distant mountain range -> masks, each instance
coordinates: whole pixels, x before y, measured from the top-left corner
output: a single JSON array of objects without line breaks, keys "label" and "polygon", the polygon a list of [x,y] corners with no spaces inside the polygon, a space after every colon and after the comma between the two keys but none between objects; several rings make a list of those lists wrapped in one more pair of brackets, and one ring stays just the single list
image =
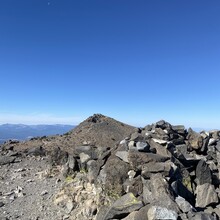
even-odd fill
[{"label": "distant mountain range", "polygon": [[75,127],[76,126],[70,125],[63,125],[59,124],[51,125],[34,125],[14,124],[2,124],[4,125],[0,125],[0,144],[10,139],[25,140],[29,139],[33,137],[44,136],[60,134],[63,134],[69,131]]}]

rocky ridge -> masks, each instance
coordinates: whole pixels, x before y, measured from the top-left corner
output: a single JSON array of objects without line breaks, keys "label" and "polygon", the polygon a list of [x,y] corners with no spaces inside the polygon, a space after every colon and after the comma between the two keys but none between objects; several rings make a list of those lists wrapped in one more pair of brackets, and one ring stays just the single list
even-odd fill
[{"label": "rocky ridge", "polygon": [[[203,131],[198,133],[190,129],[186,130],[182,125],[174,126],[162,120],[158,122],[143,128],[133,128],[129,135],[121,133],[121,141],[114,144],[96,144],[87,140],[75,146],[69,152],[61,146],[47,149],[43,146],[34,147],[25,151],[15,149],[18,143],[2,145],[0,160],[1,171],[0,200],[1,217],[5,219],[50,219],[53,215],[53,219],[100,220],[121,219],[125,220],[160,219],[203,219],[212,220],[220,218],[219,186],[220,150],[220,131],[215,130],[207,132]],[[83,125],[89,123],[94,123],[101,129],[103,128],[97,124],[102,123],[103,116],[95,115],[85,121]],[[27,205],[29,212],[20,206],[20,212],[15,215],[15,210],[19,209],[19,203],[27,204],[33,202],[33,207]],[[35,189],[35,195],[31,194],[31,188]],[[17,174],[12,179],[10,172]],[[7,187],[3,186],[8,181]],[[35,185],[31,185],[34,181]]]}]

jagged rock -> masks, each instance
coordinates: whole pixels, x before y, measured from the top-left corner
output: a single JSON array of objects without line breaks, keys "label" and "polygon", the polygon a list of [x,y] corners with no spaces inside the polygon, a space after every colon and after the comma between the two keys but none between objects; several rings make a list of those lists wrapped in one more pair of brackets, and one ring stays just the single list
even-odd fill
[{"label": "jagged rock", "polygon": [[130,165],[116,157],[113,157],[108,159],[105,165],[105,167],[103,171],[105,173],[106,177],[105,183],[104,185],[106,190],[110,192],[110,194],[113,190],[114,194],[121,194],[123,190],[123,184],[128,177],[128,172],[130,169]]},{"label": "jagged rock", "polygon": [[143,152],[149,152],[149,148],[150,148],[149,144],[144,142],[137,142],[136,145],[138,151]]},{"label": "jagged rock", "polygon": [[100,169],[100,165],[101,167],[100,161],[91,160],[87,162],[88,178],[88,179],[90,183],[94,183],[96,180],[98,176]]},{"label": "jagged rock", "polygon": [[176,147],[176,151],[175,154],[176,152],[176,157],[181,159],[185,159],[188,155],[187,146],[186,144],[180,144],[182,145],[177,145]]},{"label": "jagged rock", "polygon": [[0,165],[4,165],[12,163],[15,161],[16,157],[2,156],[0,156]]},{"label": "jagged rock", "polygon": [[4,206],[5,204],[2,202],[0,202],[0,208]]},{"label": "jagged rock", "polygon": [[202,136],[198,133],[194,131],[190,128],[189,127],[188,132],[187,138],[191,147],[196,150],[201,148],[203,145],[203,140]]},{"label": "jagged rock", "polygon": [[123,160],[123,161],[128,163],[129,162],[128,159],[128,152],[126,151],[117,151],[115,154],[116,156]]},{"label": "jagged rock", "polygon": [[196,189],[196,207],[204,208],[209,205],[218,203],[218,197],[216,192],[214,186],[209,183],[206,183],[202,185],[198,185]]},{"label": "jagged rock", "polygon": [[142,171],[141,175],[145,178],[150,178],[151,175],[157,173],[163,173],[164,176],[168,176],[171,175],[169,176],[173,175],[171,173],[173,170],[172,166],[172,162],[150,162],[148,163],[143,165],[142,167]]},{"label": "jagged rock", "polygon": [[179,196],[175,198],[175,201],[179,207],[182,211],[182,212],[186,213],[193,210],[193,208],[190,203],[186,201],[183,197]]},{"label": "jagged rock", "polygon": [[[126,194],[114,202],[113,204],[105,214],[103,215],[102,220],[107,220],[117,218],[121,218],[125,217],[130,213],[134,211],[139,210],[143,205],[141,201],[137,200],[135,196],[131,193],[127,193],[129,194]],[[101,218],[99,219],[101,220]]]},{"label": "jagged rock", "polygon": [[165,148],[167,147],[162,146],[154,141],[153,139],[149,139],[148,142],[150,146],[151,150],[152,148],[155,149],[156,149],[156,153],[159,155],[161,155],[165,157],[169,158],[171,157],[171,153]]},{"label": "jagged rock", "polygon": [[151,184],[150,180],[146,180],[142,178],[143,186],[143,200],[144,204],[149,204],[153,202],[154,202],[155,199],[154,198],[153,192],[151,190]]},{"label": "jagged rock", "polygon": [[147,214],[148,220],[166,219],[173,220],[177,220],[178,215],[175,211],[167,209],[167,208],[159,206],[153,206],[151,207],[150,207]]},{"label": "jagged rock", "polygon": [[204,160],[200,160],[196,168],[196,176],[198,184],[201,185],[205,183],[210,183],[212,182],[212,178],[210,169],[209,167]]},{"label": "jagged rock", "polygon": [[177,205],[174,200],[174,198],[169,189],[169,186],[167,182],[160,173],[158,173],[156,174],[151,176],[150,181],[145,181],[147,180],[142,179],[143,183],[143,199],[145,204],[149,204],[147,203],[154,204],[160,206],[165,207],[168,209],[174,210],[176,212],[180,211]]},{"label": "jagged rock", "polygon": [[169,158],[165,156],[160,155],[151,153],[147,153],[135,151],[129,151],[128,154],[128,160],[134,170],[137,170],[139,166],[150,162],[164,162],[168,160]]}]

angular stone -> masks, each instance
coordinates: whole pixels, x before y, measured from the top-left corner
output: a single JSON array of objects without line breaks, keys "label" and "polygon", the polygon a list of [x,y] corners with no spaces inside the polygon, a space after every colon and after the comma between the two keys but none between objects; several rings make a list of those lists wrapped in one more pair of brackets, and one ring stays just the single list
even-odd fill
[{"label": "angular stone", "polygon": [[176,148],[176,154],[177,158],[181,158],[181,155],[184,155],[182,156],[187,157],[188,152],[187,149],[187,145],[183,144],[184,145],[177,145]]},{"label": "angular stone", "polygon": [[137,200],[135,196],[131,193],[127,193],[129,194],[126,194],[114,202],[112,206],[110,208],[105,214],[103,217],[103,220],[107,220],[117,218],[115,219],[120,218],[120,219],[127,216],[128,214],[132,212],[140,209],[143,205],[141,201]]},{"label": "angular stone", "polygon": [[208,165],[204,160],[200,160],[196,168],[196,174],[197,182],[200,186],[201,185],[205,183],[211,183],[212,181],[211,171]]},{"label": "angular stone", "polygon": [[91,160],[87,162],[87,168],[88,172],[87,176],[90,183],[94,183],[96,180],[98,176],[100,169],[100,161]]},{"label": "angular stone", "polygon": [[118,151],[114,154],[125,162],[128,163],[129,162],[128,159],[128,152],[126,151]]},{"label": "angular stone", "polygon": [[152,139],[148,140],[148,142],[150,146],[150,148],[154,148],[156,149],[156,153],[165,157],[171,158],[169,157],[171,157],[171,153],[165,148],[167,147],[162,146],[154,141],[155,140]]},{"label": "angular stone", "polygon": [[153,206],[151,207],[150,207],[147,214],[148,220],[154,220],[163,219],[176,220],[178,216],[178,215],[175,211],[167,209],[167,208],[159,206]]},{"label": "angular stone", "polygon": [[128,160],[134,170],[137,170],[138,168],[138,166],[151,162],[164,162],[168,160],[170,158],[161,155],[150,153],[146,153],[135,151],[129,151],[128,154]]},{"label": "angular stone", "polygon": [[149,204],[153,202],[154,202],[155,199],[152,191],[151,190],[151,184],[150,180],[146,180],[143,178],[142,177],[143,187],[143,200],[144,204]]},{"label": "angular stone", "polygon": [[190,203],[186,201],[183,197],[179,196],[177,198],[176,196],[175,202],[177,203],[179,207],[182,211],[182,212],[186,213],[192,210],[193,208]]},{"label": "angular stone", "polygon": [[196,150],[201,148],[203,145],[203,137],[198,133],[194,131],[190,128],[189,127],[188,132],[187,138],[191,147]]},{"label": "angular stone", "polygon": [[149,144],[144,142],[137,142],[136,145],[138,151],[145,152],[149,152],[149,148],[150,148]]},{"label": "angular stone", "polygon": [[169,176],[171,174],[172,170],[172,162],[149,162],[148,164],[144,164],[142,167],[142,171],[141,175],[145,178],[150,178],[151,175],[157,173],[163,173],[164,176]]},{"label": "angular stone", "polygon": [[166,207],[166,208],[174,211],[178,213],[179,209],[177,205],[174,201],[174,198],[170,191],[170,190],[169,186],[167,182],[160,173],[158,173],[156,174],[151,176],[150,181],[145,181],[147,180],[142,179],[143,183],[143,200],[145,204],[149,204],[148,203],[157,205],[162,207]]},{"label": "angular stone", "polygon": [[208,183],[206,183],[202,185],[198,185],[196,189],[196,207],[204,208],[209,205],[218,203],[218,197],[216,192],[214,186]]},{"label": "angular stone", "polygon": [[128,177],[128,171],[132,169],[131,168],[129,164],[121,160],[117,157],[110,157],[107,161],[103,170],[103,175],[106,176],[105,179],[105,189],[110,192],[114,192],[114,194],[121,194],[123,190],[123,184]]}]

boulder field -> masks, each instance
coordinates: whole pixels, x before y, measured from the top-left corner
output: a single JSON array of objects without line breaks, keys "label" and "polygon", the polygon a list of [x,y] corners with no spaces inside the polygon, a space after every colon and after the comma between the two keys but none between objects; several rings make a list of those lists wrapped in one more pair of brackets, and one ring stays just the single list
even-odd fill
[{"label": "boulder field", "polygon": [[[96,141],[89,143],[80,136],[81,144],[73,145],[70,152],[61,145],[48,148],[44,145],[22,149],[15,147],[23,143],[9,142],[1,146],[0,157],[0,219],[46,219],[105,220],[115,219],[132,220],[178,219],[207,220],[220,219],[220,191],[219,187],[220,181],[219,173],[220,165],[220,130],[195,132],[191,128],[187,130],[183,125],[174,126],[162,120],[142,128],[127,127],[125,135],[122,131],[114,145],[111,138],[111,144],[98,142],[99,130],[96,130]],[[95,114],[95,117],[90,117],[88,123],[95,123],[97,127],[101,128],[100,134],[103,134],[102,125],[97,126],[97,123],[103,123],[103,116]],[[109,121],[107,126],[112,136],[114,135]],[[109,135],[105,134],[101,139]]]}]

